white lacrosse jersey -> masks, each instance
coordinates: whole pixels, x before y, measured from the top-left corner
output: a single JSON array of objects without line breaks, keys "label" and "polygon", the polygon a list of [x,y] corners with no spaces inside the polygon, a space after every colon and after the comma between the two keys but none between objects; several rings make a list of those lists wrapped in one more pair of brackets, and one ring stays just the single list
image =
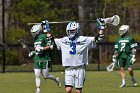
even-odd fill
[{"label": "white lacrosse jersey", "polygon": [[87,64],[86,65],[88,64],[88,50],[90,47],[94,47],[92,48],[96,47],[95,37],[88,37],[84,36],[80,36],[77,38],[73,41],[72,41],[67,37],[65,37],[57,39],[58,38],[54,39],[58,50],[61,50],[62,56],[62,66],[79,66]]}]

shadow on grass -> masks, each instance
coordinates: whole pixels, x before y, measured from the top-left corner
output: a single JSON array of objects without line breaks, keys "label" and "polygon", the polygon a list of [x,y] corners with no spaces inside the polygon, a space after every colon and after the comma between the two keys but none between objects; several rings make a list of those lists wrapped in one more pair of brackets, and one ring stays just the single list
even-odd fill
[{"label": "shadow on grass", "polygon": [[132,87],[137,88],[135,87],[140,87],[140,85],[135,86],[131,85],[127,86],[128,87]]}]

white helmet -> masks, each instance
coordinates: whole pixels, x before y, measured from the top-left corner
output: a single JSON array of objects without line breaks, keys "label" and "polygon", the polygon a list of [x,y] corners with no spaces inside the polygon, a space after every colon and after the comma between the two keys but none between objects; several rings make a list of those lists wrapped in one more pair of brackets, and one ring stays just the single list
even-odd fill
[{"label": "white helmet", "polygon": [[66,31],[69,38],[74,40],[74,39],[78,37],[80,29],[80,27],[79,23],[78,23],[74,21],[69,23],[68,24],[66,28]]},{"label": "white helmet", "polygon": [[123,25],[119,28],[119,32],[120,36],[124,35],[125,34],[129,31],[129,25]]},{"label": "white helmet", "polygon": [[41,31],[42,30],[42,26],[40,24],[36,24],[38,25],[34,25],[31,30],[32,31],[30,31],[33,37],[36,37]]}]

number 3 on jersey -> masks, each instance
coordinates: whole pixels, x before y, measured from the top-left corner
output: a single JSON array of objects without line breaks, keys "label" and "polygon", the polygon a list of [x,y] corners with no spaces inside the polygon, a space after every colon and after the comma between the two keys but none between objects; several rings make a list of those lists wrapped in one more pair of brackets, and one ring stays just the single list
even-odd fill
[{"label": "number 3 on jersey", "polygon": [[69,53],[73,55],[76,54],[76,44],[74,43],[72,43],[70,44],[71,50]]}]

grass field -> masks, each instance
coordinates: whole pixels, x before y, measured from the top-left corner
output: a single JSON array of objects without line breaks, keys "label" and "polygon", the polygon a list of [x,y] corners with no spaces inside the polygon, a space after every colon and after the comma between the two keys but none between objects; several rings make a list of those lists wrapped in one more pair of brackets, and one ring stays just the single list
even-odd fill
[{"label": "grass field", "polygon": [[[101,72],[95,71],[87,71],[86,78],[85,86],[83,88],[83,93],[140,93],[140,86],[136,87],[133,87],[129,76],[127,71],[127,78],[126,76],[127,83],[127,87],[123,88],[119,88],[118,86],[119,86],[121,82],[120,77],[120,73],[117,71],[112,72],[100,71]],[[10,73],[6,72],[8,73],[0,73],[0,93],[35,93],[35,89],[34,74],[33,72],[27,72],[29,73],[22,72]],[[65,93],[64,82],[64,75],[60,72],[50,72],[50,74],[52,74],[61,78],[62,82],[62,86],[61,88],[57,88],[56,83],[50,80],[44,81],[42,77],[41,78],[41,93]],[[136,78],[140,85],[140,70],[136,70],[135,73]],[[75,93],[74,90],[73,93]]]}]

